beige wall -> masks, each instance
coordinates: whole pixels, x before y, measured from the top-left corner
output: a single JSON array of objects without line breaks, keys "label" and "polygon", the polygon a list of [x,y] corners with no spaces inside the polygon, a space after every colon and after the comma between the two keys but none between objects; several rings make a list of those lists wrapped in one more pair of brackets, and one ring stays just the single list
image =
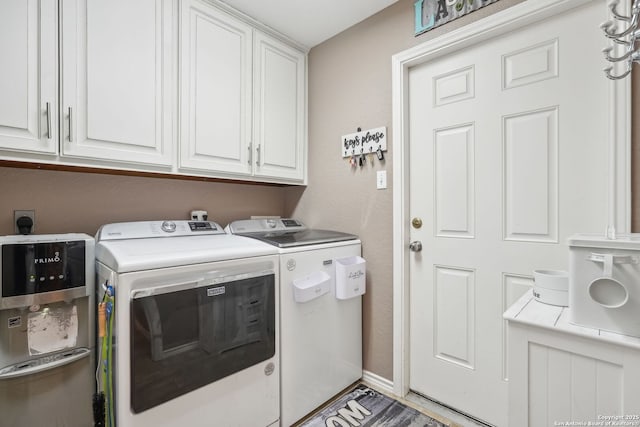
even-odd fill
[{"label": "beige wall", "polygon": [[[340,135],[355,132],[357,127],[368,128],[387,126],[388,134],[392,133],[391,86],[391,55],[463,25],[515,4],[523,0],[503,0],[416,38],[413,34],[413,0],[402,1],[311,50],[309,60],[309,186],[285,188],[234,184],[6,168],[0,167],[0,235],[13,233],[13,209],[35,209],[37,233],[84,232],[93,235],[102,223],[150,219],[186,218],[190,210],[200,208],[209,210],[210,218],[222,224],[252,215],[285,215],[297,217],[314,227],[331,228],[355,233],[362,237],[364,255],[368,261],[368,292],[364,300],[364,347],[365,369],[392,380],[392,187],[391,152],[387,153],[386,162],[381,164],[377,159],[361,168],[353,169],[339,155]],[[388,190],[375,190],[375,174],[376,170],[388,170]],[[634,152],[634,159],[640,158],[639,149]],[[640,205],[640,200],[634,200],[634,205]]]},{"label": "beige wall", "polygon": [[[303,195],[299,189],[287,189],[287,210],[312,226],[343,230],[357,234],[362,238],[364,255],[368,263],[367,293],[364,299],[364,369],[388,379],[392,379],[392,303],[392,193],[393,181],[391,166],[392,152],[388,153],[384,164],[376,160],[354,170],[340,155],[340,136],[354,132],[360,126],[363,130],[386,125],[389,136],[392,131],[391,78],[391,59],[392,55],[475,20],[520,2],[522,0],[502,0],[416,38],[413,35],[414,18],[413,9],[414,0],[400,0],[399,2],[311,50],[309,57],[309,185]],[[387,170],[389,189],[376,190],[376,174],[377,170]]]},{"label": "beige wall", "polygon": [[284,189],[280,187],[269,187],[252,185],[186,181],[171,179],[149,178],[70,172],[6,168],[0,167],[0,235],[13,234],[13,209],[35,209],[37,233],[83,232],[93,236],[101,224],[124,221],[173,219],[188,219],[190,211],[194,209],[206,209],[211,219],[225,225],[232,220],[255,215],[284,215]]}]

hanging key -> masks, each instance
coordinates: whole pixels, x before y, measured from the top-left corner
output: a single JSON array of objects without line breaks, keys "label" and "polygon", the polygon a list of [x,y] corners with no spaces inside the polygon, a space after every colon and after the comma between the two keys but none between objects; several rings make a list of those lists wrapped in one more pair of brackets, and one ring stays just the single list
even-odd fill
[{"label": "hanging key", "polygon": [[376,152],[377,157],[380,161],[384,160],[384,154],[380,146],[379,146]]}]

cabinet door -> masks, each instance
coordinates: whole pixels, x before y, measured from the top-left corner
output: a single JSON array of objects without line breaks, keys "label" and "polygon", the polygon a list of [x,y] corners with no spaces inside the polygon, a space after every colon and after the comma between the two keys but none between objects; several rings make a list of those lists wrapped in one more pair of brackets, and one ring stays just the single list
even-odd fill
[{"label": "cabinet door", "polygon": [[252,172],[249,145],[251,130],[251,27],[198,0],[183,0],[180,6],[180,70],[180,169],[247,176]]},{"label": "cabinet door", "polygon": [[0,148],[17,151],[56,154],[57,149],[57,43],[57,0],[2,0],[0,4],[0,55],[2,66],[0,66]]},{"label": "cabinet door", "polygon": [[173,102],[174,88],[172,70],[174,59],[172,36],[173,4],[171,0],[117,0],[107,1],[85,0],[62,0],[62,87],[61,120],[62,156],[121,162],[144,165],[171,165],[173,142]]},{"label": "cabinet door", "polygon": [[306,63],[304,54],[266,35],[256,32],[254,47],[254,135],[256,176],[298,181],[303,181],[305,176],[305,156],[306,146],[305,113]]}]

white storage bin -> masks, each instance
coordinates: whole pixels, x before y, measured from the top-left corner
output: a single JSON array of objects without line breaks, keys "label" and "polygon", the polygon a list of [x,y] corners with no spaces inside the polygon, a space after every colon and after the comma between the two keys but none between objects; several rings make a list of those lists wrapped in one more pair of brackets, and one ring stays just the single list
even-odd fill
[{"label": "white storage bin", "polygon": [[569,281],[568,272],[556,270],[534,270],[534,279],[533,294],[536,300],[546,304],[566,307],[568,304],[568,283]]},{"label": "white storage bin", "polygon": [[364,294],[366,290],[366,262],[362,257],[356,256],[341,258],[335,260],[336,276],[336,297],[343,300],[359,296]]},{"label": "white storage bin", "polygon": [[318,271],[307,276],[293,281],[293,286],[294,300],[299,303],[304,303],[317,298],[329,292],[330,288],[331,277],[326,272]]},{"label": "white storage bin", "polygon": [[570,252],[570,276],[569,293],[570,321],[576,324],[615,332],[640,338],[640,234],[633,234],[613,240],[597,235],[576,235],[569,238]]}]

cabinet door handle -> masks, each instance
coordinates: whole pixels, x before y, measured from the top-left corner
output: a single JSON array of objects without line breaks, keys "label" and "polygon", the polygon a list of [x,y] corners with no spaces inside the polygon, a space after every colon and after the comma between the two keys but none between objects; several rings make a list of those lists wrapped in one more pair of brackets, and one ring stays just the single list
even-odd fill
[{"label": "cabinet door handle", "polygon": [[257,157],[256,161],[256,165],[259,166],[260,164],[260,162],[261,146],[259,143],[256,150]]},{"label": "cabinet door handle", "polygon": [[48,101],[46,104],[46,112],[47,132],[47,139],[51,139],[52,138],[51,133],[51,105]]},{"label": "cabinet door handle", "polygon": [[69,142],[73,142],[73,124],[72,111],[72,107],[68,107],[68,114],[69,134]]},{"label": "cabinet door handle", "polygon": [[251,141],[248,145],[248,164],[251,165],[252,161],[252,145]]}]

